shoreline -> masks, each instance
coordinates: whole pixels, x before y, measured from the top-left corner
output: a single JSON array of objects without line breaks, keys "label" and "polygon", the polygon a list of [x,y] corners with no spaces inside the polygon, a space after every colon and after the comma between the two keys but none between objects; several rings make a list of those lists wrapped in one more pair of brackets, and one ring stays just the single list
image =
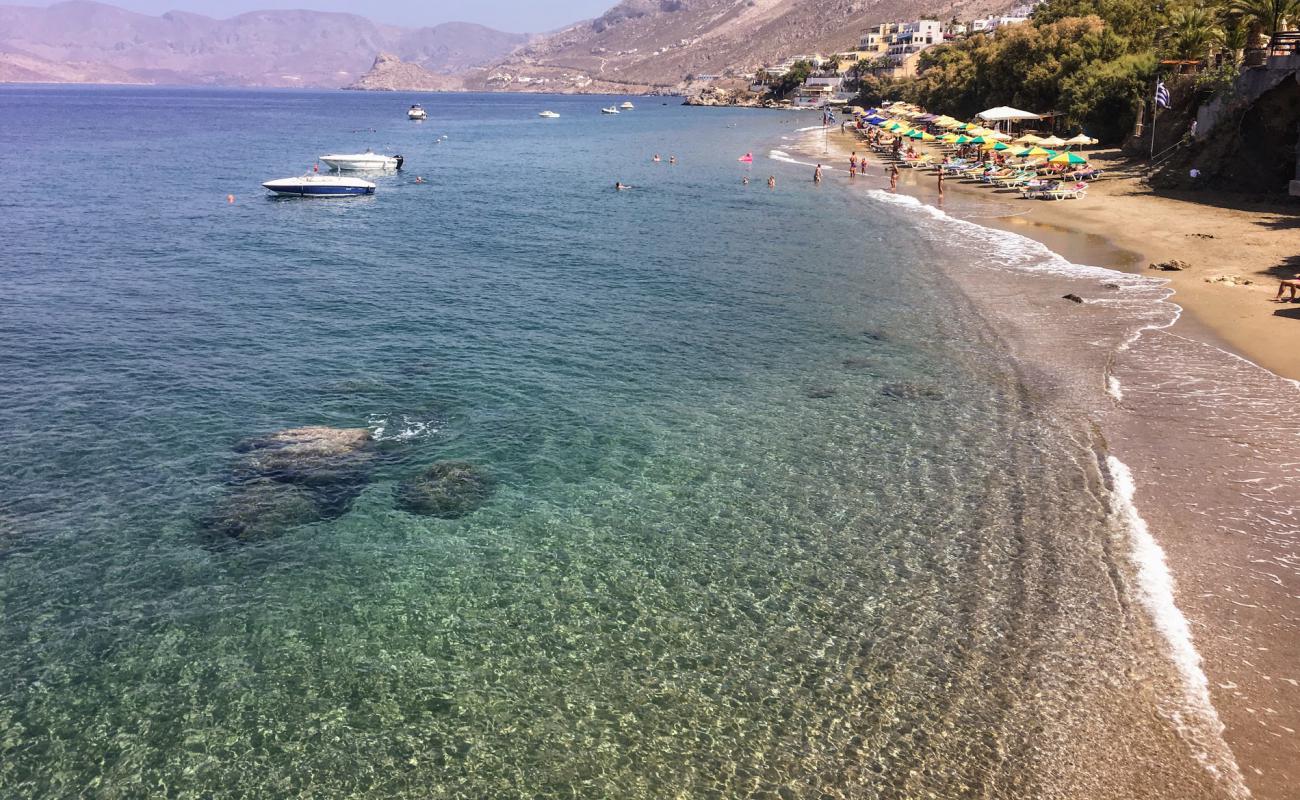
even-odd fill
[{"label": "shoreline", "polygon": [[[1189,626],[1189,658],[1201,669],[1213,719],[1250,792],[1261,798],[1286,797],[1300,774],[1300,670],[1293,659],[1300,636],[1300,579],[1290,501],[1300,486],[1300,468],[1292,453],[1300,436],[1273,427],[1289,415],[1300,376],[1300,349],[1291,344],[1300,329],[1300,307],[1267,302],[1278,286],[1273,275],[1279,264],[1300,272],[1300,214],[1210,207],[1151,195],[1132,176],[1113,180],[1084,201],[1026,201],[954,180],[945,181],[945,201],[938,204],[934,173],[901,169],[898,192],[965,222],[1019,234],[1071,261],[1167,281],[1165,302],[1179,309],[1176,320],[1133,341],[1140,364],[1155,350],[1191,354],[1192,365],[1174,361],[1170,370],[1199,369],[1195,376],[1166,381],[1148,371],[1157,383],[1105,398],[1100,387],[1088,388],[1082,413],[1116,438],[1109,452],[1135,475],[1126,500],[1139,510],[1172,577],[1170,601]],[[844,134],[827,151],[833,181],[849,183],[841,166],[853,148],[872,162],[862,189],[887,189],[886,164],[851,134]],[[1017,311],[1004,309],[1002,320],[1032,363],[1068,356],[1033,341],[1032,324],[1020,326]],[[1146,264],[1173,258],[1189,261],[1191,268],[1181,272],[1153,271]],[[1250,286],[1207,283],[1205,278],[1227,273],[1251,278]],[[1112,362],[1104,379],[1115,381]],[[1202,361],[1196,351],[1218,355]]]},{"label": "shoreline", "polygon": [[[1170,300],[1184,310],[1173,331],[1215,345],[1289,380],[1300,380],[1300,304],[1271,302],[1280,278],[1300,273],[1300,204],[1262,203],[1251,209],[1158,195],[1143,187],[1135,175],[1114,175],[1123,165],[1115,156],[1093,156],[1093,163],[1112,175],[1090,185],[1087,198],[1061,201],[1026,201],[1011,194],[952,179],[945,181],[945,194],[998,206],[1002,212],[964,218],[1034,239],[1070,260],[1168,280],[1174,295]],[[902,169],[898,190],[932,206],[937,201],[933,173]],[[833,133],[829,136],[842,151],[841,163],[853,148],[868,154],[874,168],[865,179],[879,185],[888,166],[852,133]],[[1184,261],[1191,266],[1184,271],[1156,271],[1147,266],[1172,260]],[[1237,278],[1237,284],[1209,281],[1225,276]]]}]

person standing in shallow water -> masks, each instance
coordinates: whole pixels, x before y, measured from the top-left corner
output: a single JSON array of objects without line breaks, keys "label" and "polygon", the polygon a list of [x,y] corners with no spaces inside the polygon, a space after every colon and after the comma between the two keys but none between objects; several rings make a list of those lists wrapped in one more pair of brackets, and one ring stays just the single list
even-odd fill
[{"label": "person standing in shallow water", "polygon": [[890,173],[890,191],[896,191],[899,175],[899,170],[896,164],[891,166]]},{"label": "person standing in shallow water", "polygon": [[941,167],[937,172],[937,177],[938,195],[941,200],[944,195],[944,171]]},{"label": "person standing in shallow water", "polygon": [[813,179],[814,183],[818,184],[822,181],[823,173],[822,167],[819,163],[815,168]]}]

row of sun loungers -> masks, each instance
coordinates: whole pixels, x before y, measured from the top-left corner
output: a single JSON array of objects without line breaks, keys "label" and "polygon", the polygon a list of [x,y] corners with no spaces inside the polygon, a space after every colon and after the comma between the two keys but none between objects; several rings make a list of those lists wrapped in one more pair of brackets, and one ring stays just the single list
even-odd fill
[{"label": "row of sun loungers", "polygon": [[[1091,169],[1066,172],[1055,169],[1042,159],[1006,164],[951,158],[945,162],[932,153],[893,155],[891,146],[880,143],[871,143],[871,148],[903,168],[926,169],[936,172],[941,171],[955,179],[986,184],[1000,190],[1014,190],[1023,198],[1056,200],[1081,198],[1086,196],[1089,181],[1102,177],[1102,170]],[[955,151],[945,148],[947,154]]]}]

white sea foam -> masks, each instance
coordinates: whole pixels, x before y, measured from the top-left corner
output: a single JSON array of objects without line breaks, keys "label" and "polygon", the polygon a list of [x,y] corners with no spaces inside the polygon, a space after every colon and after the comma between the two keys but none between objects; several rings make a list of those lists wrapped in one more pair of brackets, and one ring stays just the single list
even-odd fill
[{"label": "white sea foam", "polygon": [[[432,420],[415,420],[406,415],[402,415],[400,422],[392,423],[388,418],[377,415],[370,415],[367,426],[371,429],[374,440],[379,441],[395,441],[402,442],[409,441],[438,433],[439,429]],[[390,432],[390,428],[396,429]]]},{"label": "white sea foam", "polygon": [[1176,604],[1173,577],[1168,568],[1163,551],[1152,535],[1134,503],[1136,486],[1131,473],[1124,463],[1111,455],[1106,461],[1114,484],[1114,495],[1119,512],[1129,531],[1141,599],[1157,630],[1164,639],[1183,683],[1183,703],[1173,716],[1185,737],[1197,751],[1196,758],[1232,798],[1248,798],[1251,794],[1242,777],[1234,756],[1223,737],[1224,727],[1212,703],[1206,676],[1187,620]]},{"label": "white sea foam", "polygon": [[1123,393],[1120,381],[1115,376],[1111,375],[1107,377],[1107,393],[1118,403],[1123,401]]}]

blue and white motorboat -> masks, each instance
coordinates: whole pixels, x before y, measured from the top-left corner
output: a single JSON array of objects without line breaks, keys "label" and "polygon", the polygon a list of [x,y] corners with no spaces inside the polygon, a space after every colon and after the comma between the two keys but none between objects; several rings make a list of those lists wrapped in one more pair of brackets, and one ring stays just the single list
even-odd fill
[{"label": "blue and white motorboat", "polygon": [[413,104],[408,110],[408,119],[413,120],[425,120],[427,117],[427,113],[420,104]]},{"label": "blue and white motorboat", "polygon": [[263,183],[263,187],[277,195],[301,197],[343,197],[375,194],[376,183],[357,178],[332,175],[310,173],[303,176],[273,180]]}]

